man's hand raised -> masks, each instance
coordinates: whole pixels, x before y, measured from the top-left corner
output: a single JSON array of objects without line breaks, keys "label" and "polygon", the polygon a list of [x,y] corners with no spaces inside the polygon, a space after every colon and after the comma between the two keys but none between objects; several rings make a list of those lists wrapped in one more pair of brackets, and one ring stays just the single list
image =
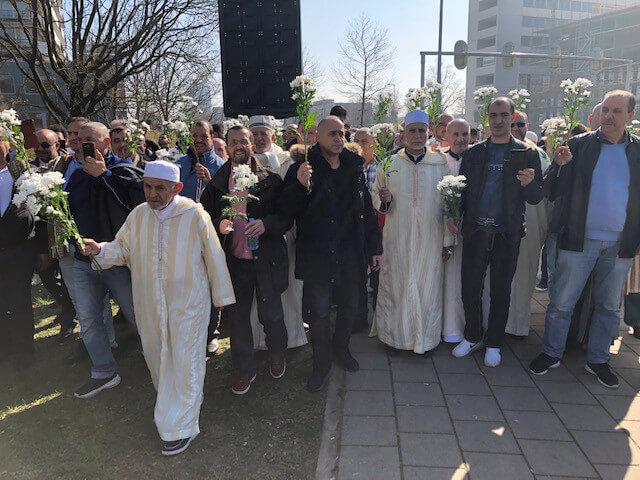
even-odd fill
[{"label": "man's hand raised", "polygon": [[307,188],[310,186],[310,182],[312,174],[312,168],[309,162],[307,161],[302,163],[297,172],[297,178],[301,185]]},{"label": "man's hand raised", "polygon": [[562,166],[567,164],[572,161],[572,154],[568,146],[559,146],[556,150],[554,154],[554,160],[557,165]]}]

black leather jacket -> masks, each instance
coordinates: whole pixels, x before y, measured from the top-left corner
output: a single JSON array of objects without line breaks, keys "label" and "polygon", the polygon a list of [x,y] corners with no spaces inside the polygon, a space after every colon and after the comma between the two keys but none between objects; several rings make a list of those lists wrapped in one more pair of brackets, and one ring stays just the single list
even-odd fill
[{"label": "black leather jacket", "polygon": [[[514,241],[526,235],[525,208],[525,203],[536,204],[542,200],[543,196],[541,165],[539,153],[527,144],[511,137],[507,154],[505,158],[514,158],[515,154],[526,162],[526,168],[532,168],[535,172],[535,178],[528,186],[522,187],[516,176],[516,169],[505,162],[503,181],[505,208],[506,237]],[[462,159],[459,174],[467,177],[466,186],[462,191],[463,235],[468,235],[477,229],[477,209],[483,193],[488,170],[489,159],[488,144],[491,138],[474,146],[465,153]]]},{"label": "black leather jacket", "polygon": [[[554,201],[553,230],[558,233],[558,247],[564,250],[583,251],[587,214],[593,173],[599,157],[602,143],[606,141],[598,130],[574,137],[567,142],[573,156],[572,161],[561,168],[553,161],[545,176],[545,193],[549,200]],[[626,219],[620,243],[619,258],[633,258],[640,247],[640,137],[626,133],[626,151],[630,172],[629,196]]]}]

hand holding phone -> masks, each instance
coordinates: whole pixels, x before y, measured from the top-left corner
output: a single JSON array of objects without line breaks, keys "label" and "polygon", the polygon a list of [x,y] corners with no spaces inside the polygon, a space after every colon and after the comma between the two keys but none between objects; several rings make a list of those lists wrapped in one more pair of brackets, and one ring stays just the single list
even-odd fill
[{"label": "hand holding phone", "polygon": [[82,152],[83,158],[85,158],[90,157],[95,159],[96,158],[96,154],[95,145],[93,142],[82,142]]}]

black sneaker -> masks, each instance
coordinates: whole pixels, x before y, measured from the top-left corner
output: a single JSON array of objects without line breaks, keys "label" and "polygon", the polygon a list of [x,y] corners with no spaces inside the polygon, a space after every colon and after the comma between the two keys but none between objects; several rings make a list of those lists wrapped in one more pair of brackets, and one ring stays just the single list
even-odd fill
[{"label": "black sneaker", "polygon": [[118,385],[121,380],[120,376],[115,372],[111,377],[100,379],[92,379],[77,390],[74,395],[78,398],[91,398],[104,390],[112,388]]},{"label": "black sneaker", "polygon": [[542,292],[547,291],[548,287],[548,286],[547,282],[540,281],[536,286],[534,290]]},{"label": "black sneaker", "polygon": [[163,442],[163,447],[161,453],[165,456],[171,456],[179,454],[185,451],[189,446],[194,437],[182,439],[175,441],[169,441]]},{"label": "black sneaker", "polygon": [[74,321],[72,325],[73,326],[67,327],[69,328],[61,327],[61,328],[57,338],[61,342],[67,340],[72,337],[76,324],[77,325]]},{"label": "black sneaker", "polygon": [[636,338],[640,339],[640,327],[632,327],[633,330],[632,335]]},{"label": "black sneaker", "polygon": [[306,386],[307,391],[312,392],[317,392],[322,390],[325,386],[329,378],[330,372],[331,371],[330,367],[326,369],[314,368],[311,376],[308,380]]},{"label": "black sneaker", "polygon": [[585,366],[585,370],[590,373],[596,376],[600,384],[608,388],[615,389],[619,387],[619,382],[618,378],[612,371],[608,363],[595,364],[593,363],[587,363]]},{"label": "black sneaker", "polygon": [[552,357],[542,352],[539,356],[530,362],[529,370],[532,374],[539,375],[543,375],[547,373],[550,368],[557,368],[560,364],[560,359],[558,358]]},{"label": "black sneaker", "polygon": [[349,372],[355,372],[359,371],[359,365],[358,361],[354,358],[348,350],[341,350],[334,353],[334,361],[339,365],[345,370]]}]

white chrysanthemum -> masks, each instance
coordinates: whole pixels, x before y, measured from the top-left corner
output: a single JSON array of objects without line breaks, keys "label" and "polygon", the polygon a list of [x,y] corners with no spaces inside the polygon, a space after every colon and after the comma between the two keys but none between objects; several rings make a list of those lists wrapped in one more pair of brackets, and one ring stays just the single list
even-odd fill
[{"label": "white chrysanthemum", "polygon": [[41,183],[43,187],[47,188],[51,186],[59,186],[64,185],[65,181],[64,177],[63,177],[62,173],[58,172],[47,172],[42,175]]},{"label": "white chrysanthemum", "polygon": [[307,91],[316,89],[314,80],[310,77],[306,75],[301,75],[294,78],[290,83],[290,88],[294,89],[298,88]]}]

